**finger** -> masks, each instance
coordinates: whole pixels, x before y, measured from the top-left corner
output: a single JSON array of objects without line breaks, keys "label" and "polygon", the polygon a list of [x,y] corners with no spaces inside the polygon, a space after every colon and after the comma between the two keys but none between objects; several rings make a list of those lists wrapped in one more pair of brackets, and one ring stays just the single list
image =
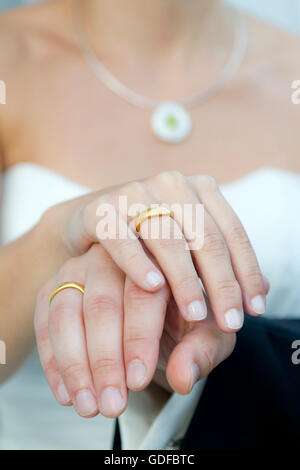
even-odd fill
[{"label": "finger", "polygon": [[[74,289],[65,289],[57,294],[54,298],[50,307],[49,322],[49,330],[51,342],[59,370],[69,394],[72,398],[76,411],[83,417],[90,417],[94,416],[98,413],[98,409],[93,382],[88,360],[83,320],[83,297],[81,293]],[[84,280],[77,277],[78,266],[76,270],[73,274],[69,273],[68,277],[60,278],[59,284],[71,280],[84,284]]]},{"label": "finger", "polygon": [[[165,280],[163,275],[159,269],[150,259],[146,254],[138,238],[128,224],[127,215],[123,214],[115,208],[117,203],[114,199],[108,201],[102,197],[88,205],[85,209],[84,217],[87,235],[98,241],[104,247],[121,270],[129,276],[137,285],[146,290],[152,292],[159,290],[165,284]],[[146,203],[149,207],[152,203],[146,199]],[[95,216],[98,215],[99,220]]]},{"label": "finger", "polygon": [[127,375],[127,385],[130,390],[140,390],[149,384],[155,372],[158,360],[160,340],[162,334],[167,304],[170,294],[169,290],[166,286],[158,292],[154,293],[149,293],[141,289],[136,285],[127,277],[125,284],[124,307],[124,352]]},{"label": "finger", "polygon": [[[174,214],[174,219],[168,216],[154,217],[144,220],[140,225],[140,234],[146,247],[156,259],[163,271],[168,282],[181,313],[186,321],[196,322],[204,319],[207,314],[207,309],[202,289],[199,282],[199,278],[192,259],[189,247],[176,212],[172,210]],[[179,189],[179,185],[175,188],[173,184],[174,178],[169,183],[169,176],[163,174],[149,179],[147,189],[150,200],[163,201],[170,205],[174,205],[174,190],[180,201],[184,200],[182,193]],[[161,190],[162,187],[170,191]]]},{"label": "finger", "polygon": [[204,204],[206,208],[217,224],[223,235],[229,249],[233,267],[236,277],[241,287],[244,301],[245,310],[252,315],[258,315],[264,313],[266,308],[266,292],[263,277],[256,256],[246,232],[239,219],[223,196],[213,178],[205,176],[191,177],[192,183],[200,199]]},{"label": "finger", "polygon": [[[197,321],[204,318],[206,314],[206,307],[201,288],[198,281],[198,277],[181,231],[177,224],[171,221],[171,229],[174,233],[170,237],[159,240],[154,240],[148,237],[149,232],[145,230],[150,221],[157,225],[160,218],[156,217],[143,222],[140,227],[140,234],[150,252],[154,255],[170,284],[183,316],[190,321]],[[120,268],[140,287],[149,291],[155,291],[164,284],[164,278],[159,277],[161,273],[145,252],[142,245],[138,239],[132,239],[133,234],[125,219],[125,215],[118,212],[114,209],[117,205],[117,201],[111,197],[109,207],[112,213],[110,224],[118,227],[117,237],[103,237],[102,244]],[[149,207],[157,201],[137,184],[125,186],[123,191],[127,198],[129,208],[138,204],[144,208]],[[87,219],[92,220],[92,214],[96,210],[94,205],[89,210],[90,214]],[[99,203],[103,204],[107,204],[107,199],[102,198]],[[179,241],[174,238],[182,237]],[[153,233],[157,233],[156,226]],[[174,263],[174,256],[177,262]],[[122,231],[122,237],[119,236]]]},{"label": "finger", "polygon": [[50,280],[47,284],[40,292],[37,298],[34,317],[34,325],[38,351],[41,364],[51,390],[56,399],[61,405],[66,406],[72,405],[72,400],[65,386],[56,361],[53,351],[50,339],[48,325],[49,301],[50,296],[56,285],[54,280]]},{"label": "finger", "polygon": [[97,395],[100,412],[105,416],[110,418],[119,416],[125,409],[127,401],[127,392],[123,356],[123,303],[124,275],[101,246],[95,245],[93,252],[96,262],[97,256],[101,259],[101,263],[94,262],[90,266],[87,277],[84,300],[84,316],[90,366]]},{"label": "finger", "polygon": [[204,219],[204,243],[200,250],[193,252],[195,261],[198,268],[199,275],[202,281],[212,309],[219,327],[225,332],[237,331],[242,327],[244,319],[243,308],[243,302],[241,290],[234,273],[225,240],[211,216],[205,210]]},{"label": "finger", "polygon": [[270,289],[270,285],[269,280],[265,277],[267,276],[263,276],[263,281],[266,294],[268,294]]},{"label": "finger", "polygon": [[[198,273],[204,285],[217,320],[219,326],[223,331],[228,332],[241,328],[243,323],[243,308],[241,292],[233,271],[230,256],[223,237],[219,229],[211,217],[203,208],[194,191],[188,186],[185,177],[178,176],[176,179],[176,193],[181,205],[175,205],[174,213],[176,220],[180,225],[184,234],[187,234],[186,238],[189,239],[193,231],[193,217],[198,217],[197,211],[185,214],[187,208],[201,206],[201,212],[202,216],[200,220],[196,220],[196,230],[199,223],[198,232],[203,232],[202,235],[198,235],[192,242],[193,248],[192,254],[194,262],[197,268],[197,282],[198,280]],[[160,197],[167,201],[171,205],[174,192],[174,183],[170,184],[168,177],[164,184],[157,184],[155,179],[151,186],[155,192],[155,197]],[[172,289],[174,297],[177,298],[173,289]],[[180,212],[184,214],[183,218]]]},{"label": "finger", "polygon": [[[186,321],[196,322],[202,320],[206,317],[207,313],[206,305],[203,293],[199,280],[198,274],[195,267],[185,238],[179,225],[176,221],[169,217],[154,217],[143,222],[140,227],[140,234],[146,246],[158,262],[166,277],[180,311]],[[159,234],[158,239],[152,238],[149,234]]]},{"label": "finger", "polygon": [[173,350],[169,358],[166,372],[168,381],[172,388],[179,394],[187,394],[190,392],[197,381],[207,376],[213,369],[230,355],[234,348],[236,337],[235,333],[227,334],[222,332],[210,317],[200,324],[193,325],[193,328],[183,337],[181,341]]}]

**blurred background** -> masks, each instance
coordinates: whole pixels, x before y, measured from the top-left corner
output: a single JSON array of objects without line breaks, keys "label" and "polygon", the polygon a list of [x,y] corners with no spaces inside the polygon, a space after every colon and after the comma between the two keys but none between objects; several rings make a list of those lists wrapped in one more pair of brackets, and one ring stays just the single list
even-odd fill
[{"label": "blurred background", "polygon": [[[300,0],[226,0],[227,2],[239,7],[261,18],[274,23],[282,27],[298,33],[300,33]],[[17,6],[21,4],[27,4],[34,3],[42,0],[0,0],[0,9],[3,9]]]}]

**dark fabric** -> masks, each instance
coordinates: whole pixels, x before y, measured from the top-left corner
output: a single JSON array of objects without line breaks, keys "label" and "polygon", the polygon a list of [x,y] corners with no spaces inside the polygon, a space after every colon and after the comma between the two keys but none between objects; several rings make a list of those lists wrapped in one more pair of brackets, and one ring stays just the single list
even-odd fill
[{"label": "dark fabric", "polygon": [[115,431],[114,435],[113,448],[114,451],[121,450],[121,437],[120,432],[119,421],[120,420],[116,419]]},{"label": "dark fabric", "polygon": [[238,335],[236,348],[230,357],[216,368],[209,376],[201,398],[181,446],[181,450],[203,450],[214,451],[219,450],[240,451],[298,449],[300,445],[300,365],[293,365],[291,358],[294,351],[291,346],[294,340],[300,340],[300,320],[277,321],[247,317],[244,327]]}]

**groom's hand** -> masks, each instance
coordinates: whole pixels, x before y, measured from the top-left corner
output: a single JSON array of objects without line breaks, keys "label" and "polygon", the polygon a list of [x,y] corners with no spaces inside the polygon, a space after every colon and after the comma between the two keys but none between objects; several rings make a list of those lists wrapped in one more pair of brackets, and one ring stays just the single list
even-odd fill
[{"label": "groom's hand", "polygon": [[[59,403],[66,406],[73,405],[78,413],[84,417],[91,417],[101,412],[105,417],[118,417],[126,408],[128,396],[128,388],[132,390],[143,390],[151,381],[158,366],[163,368],[163,363],[167,364],[166,373],[170,385],[176,392],[184,394],[189,392],[196,380],[208,374],[215,366],[229,355],[234,347],[235,335],[222,332],[218,327],[211,312],[204,321],[189,324],[184,321],[178,310],[167,285],[155,293],[147,292],[137,286],[124,275],[101,245],[94,245],[88,252],[67,262],[55,277],[41,290],[37,300],[35,316],[35,329],[40,359],[51,389]],[[65,289],[55,296],[49,309],[49,298],[54,289],[62,283],[70,281],[85,285],[84,296],[75,289]]]}]

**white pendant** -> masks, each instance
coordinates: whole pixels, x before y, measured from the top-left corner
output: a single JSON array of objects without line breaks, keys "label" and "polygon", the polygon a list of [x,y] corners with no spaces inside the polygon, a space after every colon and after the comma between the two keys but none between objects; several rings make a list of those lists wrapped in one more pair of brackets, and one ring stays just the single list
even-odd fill
[{"label": "white pendant", "polygon": [[186,139],[189,135],[191,131],[192,125],[191,117],[184,107],[175,102],[164,102],[154,110],[151,120],[151,125],[153,133],[161,140],[168,143],[178,143]]}]

